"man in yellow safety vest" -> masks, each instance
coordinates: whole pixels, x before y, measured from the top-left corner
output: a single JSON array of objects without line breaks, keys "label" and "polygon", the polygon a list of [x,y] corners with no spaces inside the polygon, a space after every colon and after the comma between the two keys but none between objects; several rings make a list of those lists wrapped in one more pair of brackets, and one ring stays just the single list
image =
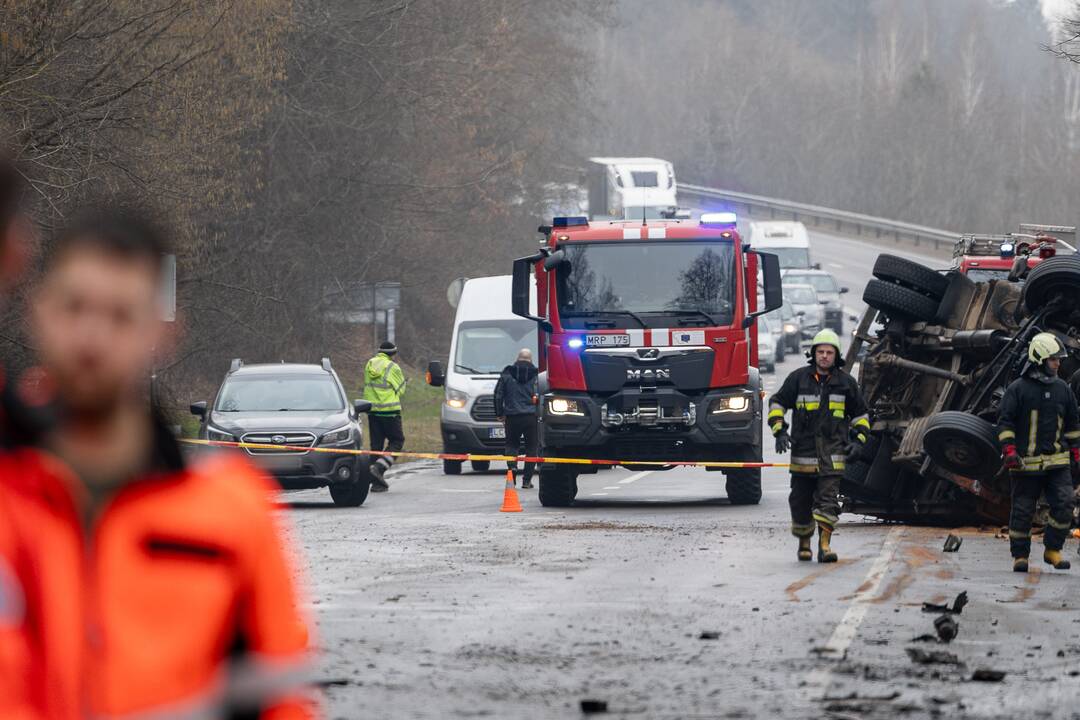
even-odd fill
[{"label": "man in yellow safety vest", "polygon": [[[386,341],[380,345],[379,352],[366,363],[364,375],[364,399],[372,403],[369,419],[370,448],[374,451],[398,452],[402,450],[405,441],[402,422],[402,410],[401,399],[405,391],[406,381],[400,366],[391,359],[398,352],[394,342]],[[371,490],[375,492],[386,492],[390,487],[384,476],[394,462],[393,456],[378,456],[370,466],[373,478]]]}]

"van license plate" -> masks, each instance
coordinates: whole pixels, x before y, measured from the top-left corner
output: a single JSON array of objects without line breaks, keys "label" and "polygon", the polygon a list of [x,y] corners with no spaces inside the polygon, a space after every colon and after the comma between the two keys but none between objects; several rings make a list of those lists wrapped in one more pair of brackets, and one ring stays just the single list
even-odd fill
[{"label": "van license plate", "polygon": [[489,437],[495,439],[505,439],[505,429],[501,427],[497,428],[490,428],[489,433]]},{"label": "van license plate", "polygon": [[586,345],[589,347],[625,347],[630,345],[630,339],[628,334],[590,334],[586,336]]}]

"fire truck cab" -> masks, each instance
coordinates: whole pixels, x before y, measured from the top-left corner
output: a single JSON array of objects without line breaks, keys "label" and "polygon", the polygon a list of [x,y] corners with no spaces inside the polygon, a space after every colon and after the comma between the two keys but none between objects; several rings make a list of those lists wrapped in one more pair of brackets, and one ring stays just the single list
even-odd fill
[{"label": "fire truck cab", "polygon": [[952,268],[979,283],[997,279],[1003,280],[1022,281],[1030,269],[1049,257],[1053,257],[1064,249],[1070,252],[1077,252],[1068,241],[1075,237],[1075,227],[1035,224],[1021,224],[1018,233],[994,234],[966,234],[961,236],[954,247]]},{"label": "fire truck cab", "polygon": [[[544,378],[540,417],[543,456],[625,461],[762,461],[762,388],[757,368],[756,317],[783,305],[779,264],[776,255],[752,251],[739,237],[734,213],[704,213],[699,220],[677,219],[590,222],[586,217],[557,217],[551,226],[543,226],[540,252],[514,262],[512,311],[539,323],[539,365]],[[569,506],[577,494],[577,474],[596,471],[597,465],[551,463],[540,466],[539,500],[546,506]],[[734,504],[757,504],[761,495],[760,467],[725,469],[728,495]],[[536,283],[537,316],[529,313],[530,284]],[[757,308],[758,271],[763,274],[763,305]]]}]

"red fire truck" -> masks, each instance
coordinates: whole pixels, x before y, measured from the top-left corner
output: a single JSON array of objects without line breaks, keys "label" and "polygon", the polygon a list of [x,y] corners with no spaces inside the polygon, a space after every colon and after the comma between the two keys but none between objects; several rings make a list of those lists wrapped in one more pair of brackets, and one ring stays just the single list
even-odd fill
[{"label": "red fire truck", "polygon": [[[515,261],[513,275],[513,313],[537,321],[542,378],[541,435],[544,456],[620,460],[702,461],[707,460],[762,462],[762,388],[757,369],[756,317],[783,305],[779,264],[776,255],[752,251],[739,237],[734,213],[704,213],[699,220],[677,219],[590,222],[586,217],[555,218],[551,226],[543,226],[540,252]],[[595,472],[598,466],[551,463],[540,467],[539,497],[544,506],[569,506],[577,494],[577,474]],[[756,504],[761,498],[761,468],[725,469],[728,498],[735,504]],[[536,281],[537,317],[530,313],[530,283]],[[764,307],[757,308],[758,268],[762,271]]]},{"label": "red fire truck", "polygon": [[961,236],[954,247],[952,268],[976,281],[1022,279],[1029,270],[1045,259],[1058,254],[1060,245],[1068,252],[1076,252],[1071,242],[1075,242],[1075,227],[1038,224],[1021,224],[1018,233],[996,234],[966,234]]}]

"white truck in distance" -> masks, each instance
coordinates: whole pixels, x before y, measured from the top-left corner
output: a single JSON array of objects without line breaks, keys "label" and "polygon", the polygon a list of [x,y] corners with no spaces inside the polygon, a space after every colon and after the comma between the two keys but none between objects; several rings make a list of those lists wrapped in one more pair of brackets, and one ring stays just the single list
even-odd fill
[{"label": "white truck in distance", "polygon": [[781,269],[820,269],[820,264],[811,263],[809,236],[803,223],[795,221],[761,221],[750,223],[750,244],[753,249],[764,251],[778,255]]},{"label": "white truck in distance", "polygon": [[677,207],[676,194],[677,187],[672,163],[661,159],[642,157],[590,157],[586,180],[589,205],[589,216],[593,219],[619,220],[624,219],[660,218],[662,213]]}]

